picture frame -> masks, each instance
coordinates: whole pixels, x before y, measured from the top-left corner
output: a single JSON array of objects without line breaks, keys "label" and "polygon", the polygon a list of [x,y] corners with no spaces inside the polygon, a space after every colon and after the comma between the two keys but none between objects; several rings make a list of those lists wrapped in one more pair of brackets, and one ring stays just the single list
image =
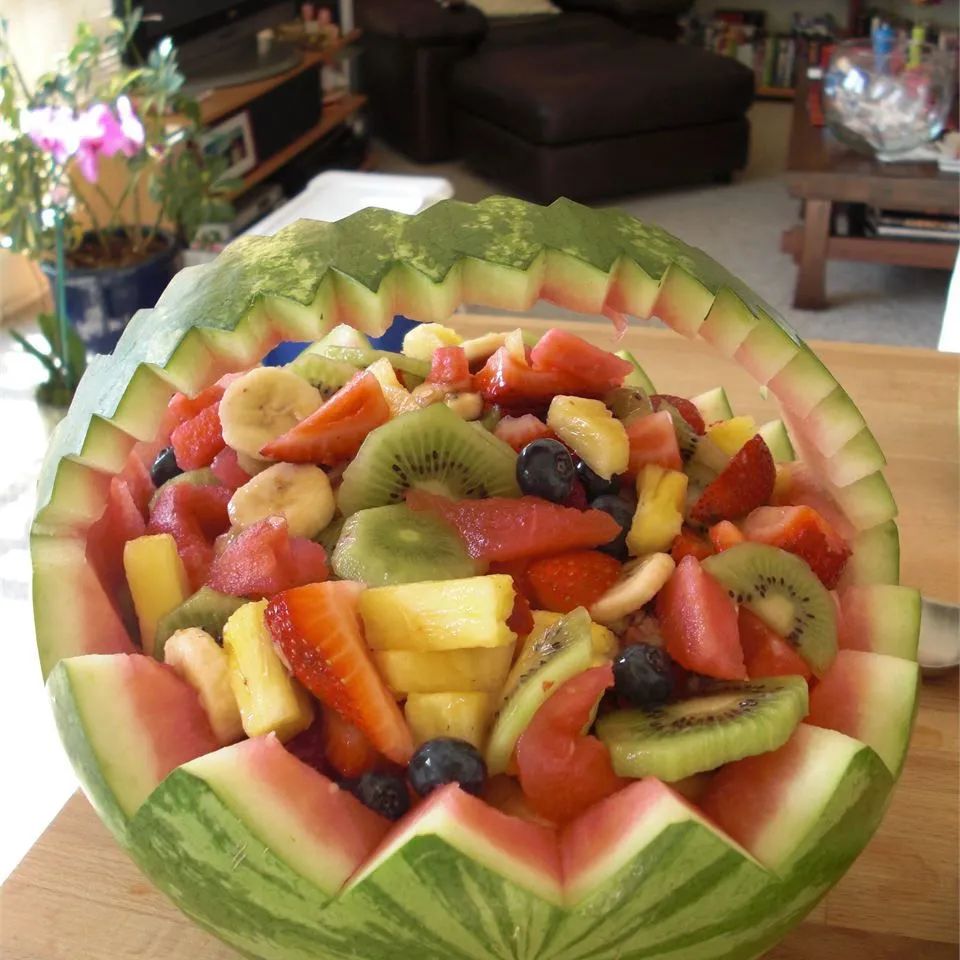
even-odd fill
[{"label": "picture frame", "polygon": [[227,157],[228,165],[222,176],[226,178],[240,177],[255,167],[257,163],[256,152],[249,115],[248,111],[241,111],[212,127],[201,136],[200,145],[205,155]]}]

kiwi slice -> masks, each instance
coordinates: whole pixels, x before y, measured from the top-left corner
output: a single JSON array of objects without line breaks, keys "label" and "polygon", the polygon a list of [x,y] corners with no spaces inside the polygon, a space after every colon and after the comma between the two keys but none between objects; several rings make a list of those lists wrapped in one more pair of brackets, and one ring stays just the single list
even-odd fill
[{"label": "kiwi slice", "polygon": [[308,351],[303,353],[288,365],[291,370],[319,390],[325,401],[349,381],[356,372],[356,368],[349,364]]},{"label": "kiwi slice", "polygon": [[689,462],[695,453],[701,438],[692,428],[674,405],[661,397],[658,397],[655,405],[657,410],[665,410],[670,414],[676,434],[683,463]]},{"label": "kiwi slice", "polygon": [[517,741],[532,719],[537,710],[562,683],[589,668],[593,658],[593,649],[590,617],[584,608],[578,607],[545,631],[540,639],[522,651],[506,680],[497,712],[494,716],[485,755],[490,776],[506,771]]},{"label": "kiwi slice", "polygon": [[830,594],[805,561],[796,555],[768,545],[746,542],[703,560],[703,568],[720,583],[737,603],[746,606],[774,631],[784,638],[810,666],[815,675],[821,676],[834,660],[837,652],[836,607]]},{"label": "kiwi slice", "polygon": [[625,423],[632,419],[648,415],[653,412],[653,406],[646,391],[640,387],[634,386],[624,386],[609,391],[604,397],[604,403],[617,419]]},{"label": "kiwi slice", "polygon": [[433,515],[412,512],[403,503],[360,510],[346,519],[332,556],[332,567],[339,578],[361,582],[373,587],[394,584],[473,577],[483,573],[485,565],[469,556],[462,541],[451,527]]},{"label": "kiwi slice", "polygon": [[380,359],[386,358],[394,369],[425,379],[430,370],[430,363],[420,359],[411,357],[398,353],[370,348],[362,349],[349,347],[331,346],[324,348],[323,355],[335,361],[347,363],[356,369],[369,367],[373,363]]},{"label": "kiwi slice", "polygon": [[521,495],[516,480],[516,454],[508,445],[492,434],[463,420],[444,404],[434,404],[426,408],[401,415],[373,430],[365,439],[357,455],[344,472],[338,494],[340,512],[348,516],[362,509],[402,502],[406,489],[415,487],[446,495],[456,499]]},{"label": "kiwi slice", "polygon": [[341,516],[335,516],[333,520],[321,531],[313,537],[314,541],[319,543],[324,547],[327,552],[328,557],[333,553],[338,541],[345,522],[345,518]]},{"label": "kiwi slice", "polygon": [[243,599],[223,594],[206,587],[202,588],[160,619],[156,628],[154,655],[161,661],[166,642],[175,631],[191,627],[201,628],[221,643],[223,626],[232,614],[247,601]]},{"label": "kiwi slice", "polygon": [[184,484],[199,486],[221,486],[220,480],[209,467],[186,471],[164,482],[154,493],[149,502],[148,509],[152,511],[161,492],[168,487]]},{"label": "kiwi slice", "polygon": [[675,781],[745,757],[773,751],[783,745],[806,714],[808,707],[808,687],[803,677],[787,676],[736,683],[716,683],[700,696],[671,702],[650,710],[620,710],[603,715],[596,723],[596,735],[608,747],[615,772],[621,776],[635,778],[653,776],[665,781]]}]

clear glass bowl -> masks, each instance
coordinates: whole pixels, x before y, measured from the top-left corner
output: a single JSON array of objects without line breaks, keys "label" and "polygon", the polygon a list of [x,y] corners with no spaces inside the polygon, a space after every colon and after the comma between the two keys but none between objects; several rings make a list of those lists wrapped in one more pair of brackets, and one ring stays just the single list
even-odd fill
[{"label": "clear glass bowl", "polygon": [[895,44],[887,55],[876,56],[870,40],[850,40],[837,45],[823,80],[823,100],[826,122],[834,134],[842,141],[864,152],[898,153],[908,151],[937,137],[942,130],[950,106],[954,83],[953,63],[949,55],[928,44],[919,44],[918,63],[910,65],[910,44]]}]

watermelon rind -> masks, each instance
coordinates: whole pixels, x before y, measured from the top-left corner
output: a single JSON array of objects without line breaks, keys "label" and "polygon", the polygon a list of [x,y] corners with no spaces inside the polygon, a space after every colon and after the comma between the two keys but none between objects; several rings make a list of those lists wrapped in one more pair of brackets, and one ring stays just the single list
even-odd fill
[{"label": "watermelon rind", "polygon": [[[777,878],[701,820],[670,823],[643,850],[662,850],[641,871],[650,889],[636,893],[638,907],[690,868],[687,906],[671,915],[668,901],[644,909],[657,939],[638,929],[613,942],[585,902],[566,903],[521,881],[458,841],[455,817],[431,833],[414,835],[368,865],[339,894],[309,879],[255,829],[195,767],[179,767],[159,784],[137,766],[136,749],[151,737],[135,723],[114,739],[103,732],[122,721],[103,701],[94,704],[82,679],[88,660],[126,656],[134,648],[111,601],[85,566],[85,533],[104,511],[111,476],[120,470],[135,441],[155,441],[172,393],[194,394],[226,372],[252,366],[279,340],[317,340],[338,322],[380,335],[397,312],[419,321],[445,322],[461,302],[524,311],[541,298],[590,313],[658,318],[683,336],[700,337],[738,362],[779,400],[790,441],[820,476],[851,524],[853,551],[841,587],[899,583],[896,506],[882,472],[884,455],[855,407],[821,362],[769,306],[712,259],[660,229],[615,210],[593,210],[562,199],[545,208],[509,198],[490,198],[476,205],[446,200],[413,217],[370,208],[336,223],[301,221],[271,237],[241,237],[209,264],[180,271],[153,309],[136,313],[112,356],[93,360],[51,444],[41,472],[31,544],[38,643],[63,739],[95,807],[121,841],[133,847],[140,866],[192,917],[249,956],[281,960],[322,957],[593,958],[659,957],[692,960],[755,957],[788,930],[839,877],[876,829],[892,782],[891,772],[868,746],[858,751],[814,826]],[[909,738],[910,718],[901,716],[896,735],[877,745],[896,774]],[[88,617],[69,617],[55,609],[58,582],[76,598],[89,590]],[[905,611],[884,642],[909,655],[914,619]],[[230,909],[208,892],[222,882],[239,901]],[[608,887],[629,907],[625,875]],[[223,836],[221,856],[210,845],[212,836]],[[242,888],[228,888],[238,873],[248,878]],[[136,716],[139,704],[134,696],[124,708]],[[313,904],[309,917],[293,914]]]}]

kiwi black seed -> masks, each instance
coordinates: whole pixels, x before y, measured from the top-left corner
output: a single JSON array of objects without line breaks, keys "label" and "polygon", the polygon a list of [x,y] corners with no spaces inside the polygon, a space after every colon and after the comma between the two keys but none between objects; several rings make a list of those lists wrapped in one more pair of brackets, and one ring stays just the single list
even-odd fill
[{"label": "kiwi black seed", "polygon": [[485,566],[468,555],[464,544],[452,528],[434,515],[412,512],[403,503],[360,510],[346,519],[332,556],[332,567],[339,578],[361,582],[373,586],[471,577],[482,573]]},{"label": "kiwi black seed", "polygon": [[338,495],[339,508],[345,516],[366,508],[402,502],[408,488],[421,488],[457,499],[519,495],[515,474],[516,454],[509,446],[481,427],[464,421],[444,404],[434,404],[429,407],[399,416],[372,431],[364,441],[357,455],[344,472]]},{"label": "kiwi black seed", "polygon": [[246,600],[217,592],[208,587],[203,587],[178,606],[161,618],[157,625],[154,647],[154,656],[162,661],[164,647],[168,639],[175,631],[192,627],[203,629],[220,643],[224,625],[229,618]]},{"label": "kiwi black seed", "polygon": [[608,747],[615,771],[621,776],[634,777],[655,776],[665,781],[674,781],[746,757],[774,750],[785,743],[808,711],[808,687],[803,677],[788,676],[733,683],[713,682],[698,696],[668,703],[650,710],[636,709],[615,711],[599,718],[596,727],[597,735]]},{"label": "kiwi black seed", "polygon": [[769,627],[787,641],[810,666],[815,675],[821,676],[831,664],[837,653],[836,607],[830,594],[805,561],[796,555],[768,545],[747,542],[740,544],[703,561],[703,568],[723,586],[734,601],[747,607]]}]

